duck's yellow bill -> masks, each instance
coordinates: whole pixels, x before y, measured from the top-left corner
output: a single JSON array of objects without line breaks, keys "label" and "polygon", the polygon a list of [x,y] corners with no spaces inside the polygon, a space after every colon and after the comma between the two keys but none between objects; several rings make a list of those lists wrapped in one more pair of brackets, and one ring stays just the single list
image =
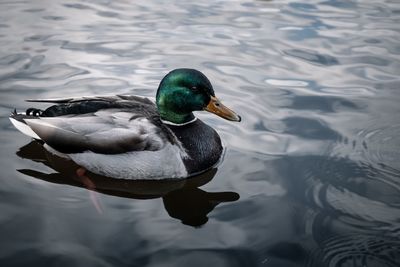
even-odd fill
[{"label": "duck's yellow bill", "polygon": [[235,121],[240,122],[242,118],[233,111],[221,103],[216,97],[212,96],[208,104],[205,108],[206,111],[213,113],[223,118],[231,121]]}]

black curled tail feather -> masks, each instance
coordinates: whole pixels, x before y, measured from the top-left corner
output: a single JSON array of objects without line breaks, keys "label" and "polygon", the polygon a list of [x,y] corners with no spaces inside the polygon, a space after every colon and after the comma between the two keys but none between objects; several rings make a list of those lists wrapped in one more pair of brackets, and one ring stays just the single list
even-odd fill
[{"label": "black curled tail feather", "polygon": [[33,108],[28,108],[25,113],[27,116],[31,116],[38,117],[42,115],[43,111],[44,110]]},{"label": "black curled tail feather", "polygon": [[41,112],[40,111],[42,110],[36,110],[35,113],[33,109],[28,109],[26,112],[18,113],[16,109],[14,109],[11,113],[9,117],[16,120],[26,124],[24,120],[25,119],[32,119],[36,118],[40,116]]}]

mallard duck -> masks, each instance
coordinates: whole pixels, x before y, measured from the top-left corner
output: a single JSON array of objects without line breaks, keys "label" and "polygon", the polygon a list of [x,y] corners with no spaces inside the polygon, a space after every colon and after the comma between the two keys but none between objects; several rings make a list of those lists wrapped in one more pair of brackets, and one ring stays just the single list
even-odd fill
[{"label": "mallard duck", "polygon": [[26,100],[30,102],[43,102],[55,104],[44,110],[30,108],[24,113],[13,112],[9,118],[16,128],[26,135],[43,141],[47,150],[52,153],[70,159],[92,173],[120,179],[144,179],[185,178],[206,171],[218,163],[223,151],[219,135],[215,130],[193,115],[193,111],[208,111],[228,120],[240,122],[241,118],[217,99],[209,79],[200,71],[193,69],[175,69],[167,74],[161,81],[157,91],[155,102],[148,98],[134,95],[128,96],[124,95],[50,99]]}]

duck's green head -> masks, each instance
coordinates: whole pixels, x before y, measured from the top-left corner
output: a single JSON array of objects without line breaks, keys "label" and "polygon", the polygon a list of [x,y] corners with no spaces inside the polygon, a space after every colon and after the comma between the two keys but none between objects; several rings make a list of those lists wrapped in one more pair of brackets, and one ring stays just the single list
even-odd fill
[{"label": "duck's green head", "polygon": [[156,100],[157,107],[162,119],[177,124],[181,124],[190,121],[194,119],[193,111],[198,111],[205,110],[214,113],[219,116],[228,120],[235,121],[239,121],[242,119],[237,114],[225,106],[216,98],[212,85],[206,76],[202,73],[194,69],[175,69],[166,75],[161,81],[157,91]]}]

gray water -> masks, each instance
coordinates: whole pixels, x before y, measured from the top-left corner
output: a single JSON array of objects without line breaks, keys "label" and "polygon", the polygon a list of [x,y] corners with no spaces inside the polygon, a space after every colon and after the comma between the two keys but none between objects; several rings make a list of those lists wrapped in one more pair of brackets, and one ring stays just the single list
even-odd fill
[{"label": "gray water", "polygon": [[[400,266],[400,94],[400,1],[394,1],[238,1],[121,1],[93,0],[68,2],[59,0],[37,1],[1,1],[0,6],[0,138],[1,142],[0,209],[0,266],[266,266]],[[30,106],[23,99],[110,94],[135,94],[153,97],[160,80],[168,71],[182,67],[198,68],[209,77],[219,98],[243,117],[241,123],[232,123],[209,114],[197,113],[199,117],[218,131],[226,147],[225,158],[218,168],[187,181],[157,183],[108,181],[100,178],[96,182],[97,192],[90,191],[68,174],[67,164],[49,158],[39,144],[18,133],[9,122],[8,116],[14,107],[21,112]]]}]

